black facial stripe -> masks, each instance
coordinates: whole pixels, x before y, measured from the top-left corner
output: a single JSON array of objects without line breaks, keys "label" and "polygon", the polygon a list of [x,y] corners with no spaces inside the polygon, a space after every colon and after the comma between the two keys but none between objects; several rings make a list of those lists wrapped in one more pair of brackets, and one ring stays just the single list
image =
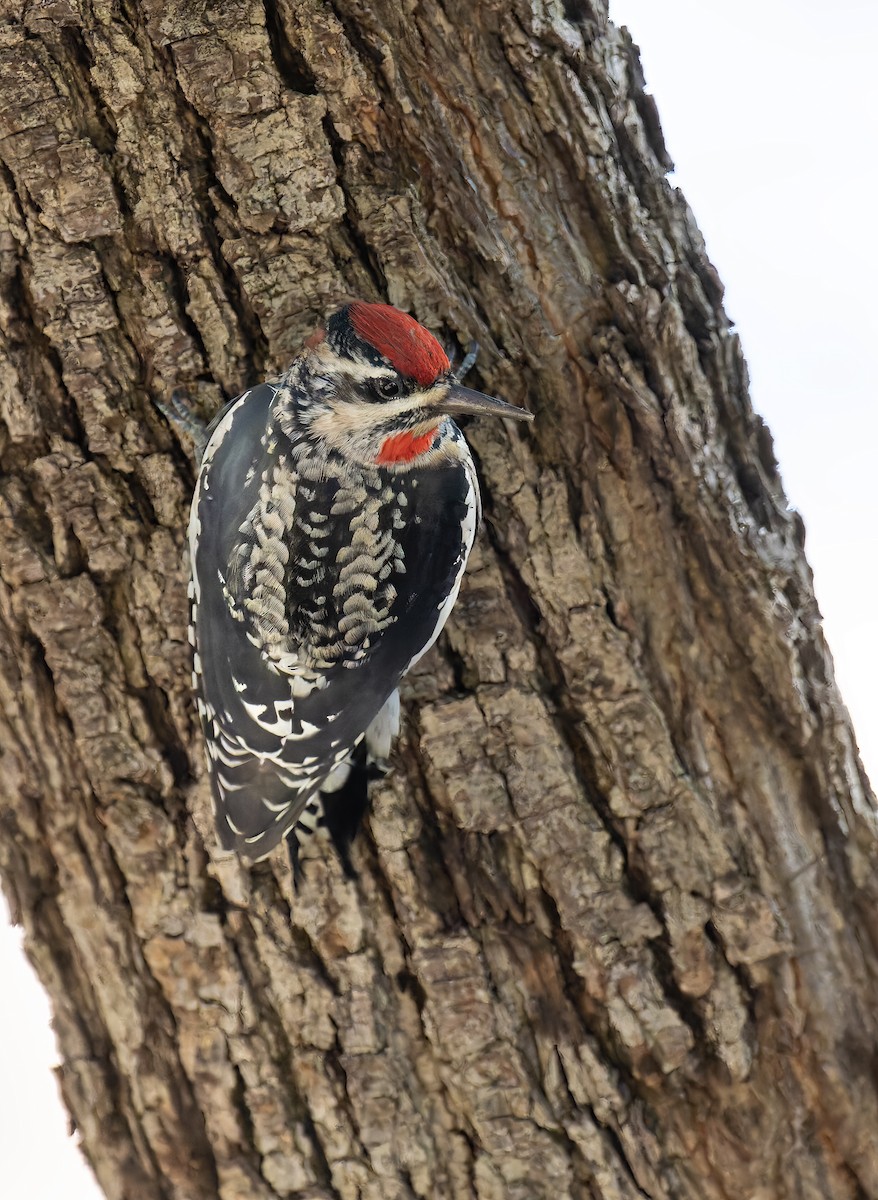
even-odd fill
[{"label": "black facial stripe", "polygon": [[372,366],[392,369],[387,360],[372,346],[358,337],[350,320],[349,307],[346,306],[331,316],[327,324],[327,339],[332,348],[342,355],[355,361],[359,360]]}]

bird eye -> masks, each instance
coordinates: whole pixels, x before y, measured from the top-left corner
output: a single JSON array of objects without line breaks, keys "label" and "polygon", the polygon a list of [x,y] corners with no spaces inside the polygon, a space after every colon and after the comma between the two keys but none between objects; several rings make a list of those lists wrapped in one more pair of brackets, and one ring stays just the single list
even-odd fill
[{"label": "bird eye", "polygon": [[376,389],[378,393],[382,398],[387,399],[398,397],[401,393],[401,389],[399,381],[394,378],[379,378],[376,382]]}]

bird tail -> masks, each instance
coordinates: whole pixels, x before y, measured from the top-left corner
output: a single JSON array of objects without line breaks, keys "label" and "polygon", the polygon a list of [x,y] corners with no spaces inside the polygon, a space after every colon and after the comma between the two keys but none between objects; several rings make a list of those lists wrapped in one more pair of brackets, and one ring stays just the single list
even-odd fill
[{"label": "bird tail", "polygon": [[371,780],[382,778],[388,771],[390,749],[399,729],[399,694],[395,690],[346,758],[325,782],[322,790],[310,798],[306,808],[287,837],[294,884],[298,885],[302,877],[302,866],[299,857],[299,848],[318,826],[326,828],[348,879],[356,878],[350,855],[351,847],[368,805],[368,786]]}]

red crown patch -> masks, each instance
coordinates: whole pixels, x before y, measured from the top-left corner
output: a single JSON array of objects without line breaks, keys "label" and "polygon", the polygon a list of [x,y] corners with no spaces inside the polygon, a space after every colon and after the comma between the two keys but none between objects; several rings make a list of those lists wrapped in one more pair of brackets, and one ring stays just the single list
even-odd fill
[{"label": "red crown patch", "polygon": [[410,316],[392,306],[384,304],[356,302],[349,306],[349,314],[352,325],[358,337],[368,343],[387,359],[400,374],[411,378],[424,387],[431,385],[450,365],[447,356],[435,337]]}]

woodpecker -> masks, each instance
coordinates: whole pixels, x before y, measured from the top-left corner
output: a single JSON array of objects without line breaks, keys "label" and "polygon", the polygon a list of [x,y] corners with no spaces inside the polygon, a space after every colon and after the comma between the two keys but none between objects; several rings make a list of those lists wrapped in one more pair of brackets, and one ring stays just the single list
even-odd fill
[{"label": "woodpecker", "polygon": [[486,414],[531,421],[526,411],[460,386],[438,341],[413,318],[387,304],[356,302],[339,309],[310,339],[283,377],[247,390],[220,412],[207,431],[189,520],[191,641],[194,647],[193,683],[205,740],[219,841],[249,861],[259,861],[287,837],[295,871],[300,844],[325,823],[349,871],[348,847],[367,803],[367,779],[385,768],[399,724],[398,683],[437,640],[456,599],[480,515],[479,488],[470,452],[453,416]]}]

